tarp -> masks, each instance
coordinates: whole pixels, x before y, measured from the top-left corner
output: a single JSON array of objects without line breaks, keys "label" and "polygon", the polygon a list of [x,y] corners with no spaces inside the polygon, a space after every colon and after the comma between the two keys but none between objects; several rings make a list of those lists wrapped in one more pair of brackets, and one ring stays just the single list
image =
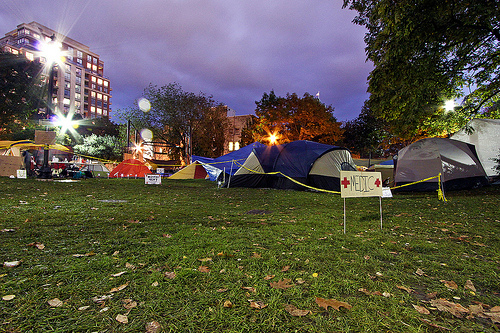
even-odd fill
[{"label": "tarp", "polygon": [[[280,145],[265,147],[255,148],[241,167],[228,182],[228,187],[262,187],[303,190],[311,187],[321,189],[336,191],[340,190],[340,170],[355,171],[356,167],[349,152],[346,148],[302,140]],[[307,186],[296,184],[298,182]],[[265,173],[276,173],[274,174],[263,174]]]},{"label": "tarp", "polygon": [[109,175],[110,178],[134,177],[144,178],[146,174],[150,174],[152,173],[143,162],[135,159],[127,159],[122,162],[111,171]]},{"label": "tarp", "polygon": [[468,132],[465,128],[459,131],[451,136],[452,139],[472,144],[475,146],[478,157],[488,177],[494,177],[499,175],[499,172],[495,169],[498,164],[494,159],[498,159],[500,154],[500,119],[474,119],[469,122],[468,127],[472,128],[472,132]]},{"label": "tarp", "polygon": [[[418,141],[402,149],[398,153],[395,174],[395,178],[396,186],[417,182],[432,177],[442,174],[441,178],[444,190],[452,190],[467,189],[487,185],[488,181],[484,170],[477,156],[474,146],[457,140],[442,138],[426,138]],[[438,189],[438,178],[400,188],[399,191],[429,191]]]},{"label": "tarp", "polygon": [[167,178],[170,179],[205,179],[207,175],[207,173],[205,169],[202,165],[202,164],[196,161],[195,162],[188,165],[180,170],[169,177]]},{"label": "tarp", "polygon": [[237,150],[216,158],[210,158],[193,155],[191,160],[200,162],[205,168],[209,176],[210,180],[216,181],[221,173],[224,172],[229,175],[233,175],[239,168],[240,165],[244,163],[247,158],[254,148],[263,147],[267,146],[259,142],[255,142]]},{"label": "tarp", "polygon": [[[43,148],[46,145],[40,144],[36,144],[32,141],[30,140],[22,140],[18,141],[0,141],[0,149],[8,149],[16,147],[22,149],[37,149],[41,147]],[[59,144],[54,144],[49,146],[49,149],[54,149],[62,151],[70,151],[68,148],[63,145]]]}]

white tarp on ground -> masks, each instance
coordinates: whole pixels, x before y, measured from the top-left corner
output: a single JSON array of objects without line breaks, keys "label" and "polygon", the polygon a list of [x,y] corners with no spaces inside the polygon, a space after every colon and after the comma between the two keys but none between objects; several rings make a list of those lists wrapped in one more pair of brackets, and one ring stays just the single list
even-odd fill
[{"label": "white tarp on ground", "polygon": [[451,136],[452,139],[472,144],[475,146],[478,157],[488,177],[493,177],[499,175],[495,168],[498,164],[493,160],[500,157],[500,119],[473,119],[468,125],[474,130],[469,135],[464,128]]}]

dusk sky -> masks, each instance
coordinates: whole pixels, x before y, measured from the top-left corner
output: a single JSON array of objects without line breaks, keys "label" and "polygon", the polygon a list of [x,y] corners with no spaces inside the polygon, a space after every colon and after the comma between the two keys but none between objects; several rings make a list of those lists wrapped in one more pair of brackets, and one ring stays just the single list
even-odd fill
[{"label": "dusk sky", "polygon": [[367,77],[373,65],[366,60],[363,40],[365,29],[352,23],[355,12],[342,8],[342,0],[139,0],[76,0],[72,1],[52,0],[2,0],[0,4],[0,36],[14,29],[19,24],[35,21],[86,45],[104,61],[104,74],[111,80],[113,112],[131,107],[150,83],[161,86],[177,81],[185,91],[197,93],[202,92],[235,110],[237,115],[254,114],[256,101],[261,99],[263,93],[273,90],[280,96],[290,93],[319,95],[322,102],[335,108],[334,114],[339,121],[351,120],[358,116],[367,94]]}]

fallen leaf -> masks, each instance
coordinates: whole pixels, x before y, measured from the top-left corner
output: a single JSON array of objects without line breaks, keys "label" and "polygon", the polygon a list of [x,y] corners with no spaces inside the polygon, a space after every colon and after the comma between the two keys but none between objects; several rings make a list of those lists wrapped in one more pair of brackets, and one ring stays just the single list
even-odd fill
[{"label": "fallen leaf", "polygon": [[242,287],[242,289],[247,290],[253,293],[256,293],[256,289],[253,287]]},{"label": "fallen leaf", "polygon": [[151,285],[152,287],[156,287],[160,284],[156,281],[152,283]]},{"label": "fallen leaf", "polygon": [[340,307],[343,307],[349,310],[350,308],[351,310],[352,306],[346,302],[338,301],[334,299],[326,299],[318,297],[317,297],[315,301],[318,305],[318,306],[323,307],[324,307],[327,311],[329,306],[333,307],[335,310],[339,311]]},{"label": "fallen leaf", "polygon": [[127,262],[125,265],[126,268],[133,270],[137,267],[136,266]]},{"label": "fallen leaf", "polygon": [[198,270],[201,272],[205,273],[209,273],[210,272],[210,268],[206,266],[199,266]]},{"label": "fallen leaf", "polygon": [[437,299],[431,300],[431,305],[437,308],[439,311],[451,313],[454,316],[458,318],[462,318],[462,313],[467,313],[470,311],[461,305],[460,304],[451,302],[445,299],[439,298],[441,299]]},{"label": "fallen leaf", "polygon": [[423,276],[425,274],[423,270],[419,268],[418,268],[415,273],[415,274],[419,276]]},{"label": "fallen leaf", "polygon": [[495,306],[491,308],[490,311],[491,312],[500,312],[500,306]]},{"label": "fallen leaf", "polygon": [[161,326],[157,321],[152,321],[146,325],[146,333],[157,333],[161,332],[162,327]]},{"label": "fallen leaf", "polygon": [[289,265],[284,266],[281,270],[283,272],[285,272],[289,270],[291,266]]},{"label": "fallen leaf", "polygon": [[166,238],[170,238],[173,237],[169,234],[163,234],[162,236]]},{"label": "fallen leaf", "polygon": [[9,301],[12,300],[17,296],[13,295],[6,295],[1,298],[5,301]]},{"label": "fallen leaf", "polygon": [[415,309],[417,311],[422,314],[428,315],[429,313],[430,315],[430,311],[424,307],[422,306],[412,304],[412,305]]},{"label": "fallen leaf", "polygon": [[263,301],[258,301],[248,300],[250,303],[250,307],[256,309],[262,309],[268,306],[268,305],[262,302]]},{"label": "fallen leaf", "polygon": [[232,302],[229,300],[227,300],[223,303],[223,307],[228,308],[232,308],[233,306]]},{"label": "fallen leaf", "polygon": [[48,304],[52,307],[59,307],[63,306],[63,302],[57,298],[55,298],[53,299],[48,301]]},{"label": "fallen leaf", "polygon": [[116,257],[118,255],[120,251],[116,250],[118,251],[113,251],[115,252],[111,255],[114,257]]},{"label": "fallen leaf", "polygon": [[270,280],[274,278],[276,276],[274,275],[266,275],[264,278],[264,280]]},{"label": "fallen leaf", "polygon": [[476,289],[474,285],[471,280],[467,280],[465,285],[464,288],[467,289],[472,290],[470,291],[476,292]]},{"label": "fallen leaf", "polygon": [[500,323],[500,312],[485,312],[484,315],[492,320],[492,322],[496,323]]},{"label": "fallen leaf", "polygon": [[301,278],[297,278],[296,280],[297,284],[304,284],[306,281],[305,280]]},{"label": "fallen leaf", "polygon": [[174,279],[176,277],[176,273],[174,272],[166,272],[165,271],[164,276],[169,279]]},{"label": "fallen leaf", "polygon": [[124,289],[128,286],[129,282],[128,282],[124,284],[123,284],[118,287],[113,288],[108,292],[111,293],[123,290]]},{"label": "fallen leaf", "polygon": [[3,263],[4,267],[11,268],[19,266],[21,263],[22,262],[18,260],[18,261],[5,262]]},{"label": "fallen leaf", "polygon": [[124,303],[124,308],[128,310],[132,309],[133,308],[137,307],[137,302],[132,300],[133,299],[125,299],[121,301]]},{"label": "fallen leaf", "polygon": [[220,293],[228,291],[228,288],[219,288],[221,289],[218,289],[215,291]]},{"label": "fallen leaf", "polygon": [[213,258],[210,257],[206,258],[198,259],[199,261],[204,262],[212,261],[212,259]]},{"label": "fallen leaf", "polygon": [[458,285],[453,281],[440,280],[440,282],[444,283],[447,288],[454,290],[458,289]]},{"label": "fallen leaf", "polygon": [[113,277],[118,277],[128,272],[124,271],[123,271],[115,274],[112,274]]},{"label": "fallen leaf", "polygon": [[294,284],[288,284],[292,281],[289,279],[285,278],[285,279],[277,281],[278,282],[270,282],[270,286],[273,288],[278,289],[285,289],[290,288],[294,286]]},{"label": "fallen leaf", "polygon": [[301,310],[290,304],[286,304],[285,306],[285,310],[291,315],[297,317],[301,317],[306,315],[310,313],[310,310]]},{"label": "fallen leaf", "polygon": [[403,290],[409,293],[411,293],[414,291],[411,288],[403,286],[397,285],[396,286],[398,289]]},{"label": "fallen leaf", "polygon": [[112,295],[106,295],[102,296],[96,296],[92,298],[92,301],[96,303],[102,303],[108,299],[110,299],[114,296]]},{"label": "fallen leaf", "polygon": [[372,292],[367,290],[368,289],[363,288],[359,288],[358,291],[362,292],[367,295],[382,296],[383,294],[381,292],[377,291]]},{"label": "fallen leaf", "polygon": [[128,317],[126,315],[118,314],[115,319],[119,322],[123,324],[127,324],[128,322]]},{"label": "fallen leaf", "polygon": [[258,253],[254,252],[252,255],[253,258],[262,258],[262,255]]},{"label": "fallen leaf", "polygon": [[87,305],[88,306],[82,306],[78,308],[79,311],[83,311],[88,309],[91,307]]}]

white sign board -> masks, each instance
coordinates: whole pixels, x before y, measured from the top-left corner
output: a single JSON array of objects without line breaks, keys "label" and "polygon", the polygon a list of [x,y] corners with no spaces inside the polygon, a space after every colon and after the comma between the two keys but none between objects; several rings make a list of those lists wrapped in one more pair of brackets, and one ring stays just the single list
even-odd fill
[{"label": "white sign board", "polygon": [[27,179],[27,172],[26,170],[18,169],[17,172],[17,178],[26,179]]},{"label": "white sign board", "polygon": [[383,194],[382,189],[383,187],[381,173],[379,172],[344,171],[341,171],[340,176],[341,198],[356,197],[382,197]]},{"label": "white sign board", "polygon": [[164,174],[165,173],[165,169],[163,168],[157,168],[156,171],[157,174]]},{"label": "white sign board", "polygon": [[161,183],[161,175],[153,174],[146,174],[145,177],[145,184],[160,185]]}]

